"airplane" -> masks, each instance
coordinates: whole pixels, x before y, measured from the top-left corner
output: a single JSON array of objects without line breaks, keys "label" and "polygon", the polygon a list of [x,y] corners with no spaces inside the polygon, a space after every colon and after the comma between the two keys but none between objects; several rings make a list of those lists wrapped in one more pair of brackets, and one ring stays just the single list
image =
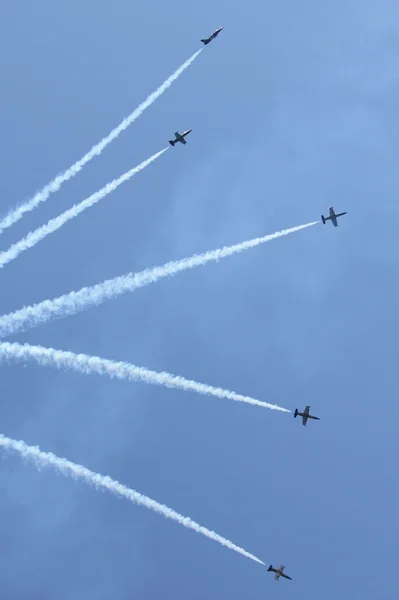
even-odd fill
[{"label": "airplane", "polygon": [[209,44],[214,38],[216,38],[221,31],[224,27],[220,27],[220,28],[213,32],[209,37],[205,39],[201,39],[201,42],[205,45]]},{"label": "airplane", "polygon": [[299,409],[295,409],[294,416],[295,419],[298,415],[302,417],[302,424],[306,426],[307,425],[307,421],[308,419],[321,420],[317,417],[309,414],[310,406],[306,406],[304,412],[302,413],[297,410]]},{"label": "airplane", "polygon": [[335,213],[334,208],[335,207],[329,207],[329,216],[325,218],[322,214],[321,217],[323,224],[325,224],[327,220],[331,220],[335,228],[336,227],[338,226],[337,218],[347,214],[347,212],[343,212],[338,214]]},{"label": "airplane", "polygon": [[280,577],[281,576],[290,580],[292,580],[293,579],[284,573],[283,572],[285,568],[284,564],[283,566],[282,564],[279,569],[274,568],[271,564],[266,571],[271,571],[275,572],[275,574],[274,579],[278,581]]},{"label": "airplane", "polygon": [[185,144],[187,143],[185,139],[185,137],[193,130],[191,129],[186,131],[181,134],[180,133],[176,131],[175,134],[175,139],[173,140],[169,140],[169,144],[172,146],[179,142],[183,144]]}]

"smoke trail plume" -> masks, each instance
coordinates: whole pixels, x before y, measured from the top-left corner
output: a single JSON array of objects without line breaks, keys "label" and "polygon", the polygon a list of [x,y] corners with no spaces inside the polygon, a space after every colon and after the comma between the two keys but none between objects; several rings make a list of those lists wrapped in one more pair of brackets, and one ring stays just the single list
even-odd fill
[{"label": "smoke trail plume", "polygon": [[65,317],[74,314],[94,305],[98,305],[107,300],[115,298],[120,295],[155,282],[162,278],[172,276],[182,271],[207,264],[254,247],[273,240],[315,225],[317,221],[240,243],[236,245],[225,247],[202,254],[193,255],[192,257],[172,262],[137,273],[131,273],[111,279],[90,287],[86,287],[76,292],[72,292],[51,300],[46,300],[42,302],[19,310],[0,317],[0,338],[37,326],[52,319]]},{"label": "smoke trail plume", "polygon": [[104,375],[123,380],[138,381],[196,392],[201,394],[210,395],[220,398],[228,399],[283,412],[292,412],[287,409],[227,390],[196,382],[165,372],[158,372],[124,362],[118,362],[93,356],[31,345],[5,342],[0,342],[0,361],[12,360],[19,361],[33,360],[43,366],[69,369],[84,374],[93,374]]},{"label": "smoke trail plume", "polygon": [[169,149],[166,148],[155,154],[127,172],[107,184],[101,189],[55,218],[51,219],[48,223],[31,232],[21,240],[10,247],[7,251],[0,253],[0,269],[2,267],[17,257],[23,252],[35,245],[47,236],[62,227],[68,221],[76,217],[82,212],[95,204],[119,187],[123,183],[129,180],[136,174],[144,169],[161,155]]},{"label": "smoke trail plume", "polygon": [[161,504],[114,480],[109,477],[96,473],[81,465],[72,462],[64,458],[58,457],[52,453],[42,452],[38,446],[29,446],[24,442],[11,439],[0,434],[0,446],[7,450],[19,453],[22,458],[31,460],[37,468],[46,467],[52,467],[59,473],[85,482],[97,488],[105,489],[118,496],[125,498],[134,504],[140,505],[195,531],[248,558],[264,566],[263,561],[215,532],[178,513],[165,505]]},{"label": "smoke trail plume", "polygon": [[41,203],[47,200],[51,194],[57,191],[61,188],[62,184],[70,179],[80,172],[85,165],[96,156],[100,155],[107,145],[113,141],[135,121],[149,106],[155,102],[190,65],[195,60],[202,50],[202,48],[194,54],[181,66],[154,92],[129,115],[123,121],[79,160],[67,170],[57,176],[39,192],[25,203],[13,210],[5,217],[0,222],[0,234],[6,229],[21,219],[25,213],[33,210]]}]

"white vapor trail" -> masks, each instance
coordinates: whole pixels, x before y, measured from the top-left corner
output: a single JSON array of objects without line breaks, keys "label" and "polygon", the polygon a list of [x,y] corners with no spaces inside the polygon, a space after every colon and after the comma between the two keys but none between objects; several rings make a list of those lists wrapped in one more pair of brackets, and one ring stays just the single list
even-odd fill
[{"label": "white vapor trail", "polygon": [[173,510],[165,505],[161,504],[107,476],[96,473],[83,466],[59,457],[52,453],[42,451],[36,446],[29,446],[25,442],[11,439],[0,433],[0,446],[6,450],[19,453],[23,459],[28,459],[34,462],[36,468],[47,467],[52,467],[59,473],[85,482],[97,488],[105,489],[118,496],[125,498],[134,504],[140,505],[195,531],[248,558],[264,566],[263,561],[227,539]]},{"label": "white vapor trail", "polygon": [[0,362],[8,360],[25,361],[29,359],[36,361],[39,365],[44,366],[69,369],[84,374],[93,374],[104,375],[123,380],[138,381],[196,392],[201,394],[210,395],[220,398],[228,399],[283,412],[292,412],[287,409],[230,391],[193,381],[165,372],[158,372],[124,362],[118,362],[98,357],[64,351],[25,344],[0,342]]},{"label": "white vapor trail", "polygon": [[46,300],[42,302],[19,310],[0,317],[0,338],[7,336],[26,329],[34,327],[51,319],[66,317],[83,310],[90,306],[98,305],[106,300],[114,298],[124,293],[133,291],[139,288],[155,282],[164,277],[172,276],[182,271],[207,264],[254,247],[312,226],[319,222],[316,221],[237,244],[210,251],[177,261],[173,261],[138,273],[131,273],[111,279],[90,287],[86,287],[76,292],[72,292],[51,300]]},{"label": "white vapor trail", "polygon": [[76,217],[82,212],[95,204],[119,187],[123,183],[129,180],[137,173],[144,169],[161,155],[169,149],[165,148],[158,152],[135,167],[126,172],[118,178],[114,179],[89,197],[81,202],[73,206],[57,217],[53,218],[46,224],[31,232],[25,237],[18,242],[14,244],[6,251],[0,253],[0,268],[19,256],[23,252],[35,245],[47,236],[62,227],[68,221]]},{"label": "white vapor trail", "polygon": [[217,262],[221,259],[276,239],[317,224],[319,220],[305,225],[301,225],[280,231],[231,246],[227,246],[201,254],[195,254],[189,258],[173,261],[159,267],[155,267],[136,273],[131,273],[110,279],[89,287],[85,287],[76,292],[71,292],[50,300],[45,300],[31,306],[27,306],[7,315],[0,317],[0,338],[34,327],[52,319],[61,318],[75,314],[91,306],[95,306],[101,303],[155,282],[164,277],[169,277],[187,269],[191,269],[205,265],[209,262]]},{"label": "white vapor trail", "polygon": [[86,164],[96,156],[101,154],[108,144],[114,140],[125,130],[157,99],[169,88],[172,84],[191,64],[195,60],[202,50],[201,48],[194,54],[182,65],[154,92],[147,97],[139,106],[105,137],[95,145],[79,160],[68,169],[62,173],[58,175],[40,191],[35,194],[31,199],[12,211],[0,221],[0,234],[6,229],[21,219],[25,213],[33,210],[41,203],[47,200],[52,193],[56,192],[61,188],[62,184],[78,174]]}]

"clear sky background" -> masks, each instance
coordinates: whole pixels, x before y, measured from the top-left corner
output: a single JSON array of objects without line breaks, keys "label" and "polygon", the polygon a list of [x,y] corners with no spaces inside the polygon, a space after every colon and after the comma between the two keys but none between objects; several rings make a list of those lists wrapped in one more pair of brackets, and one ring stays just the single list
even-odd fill
[{"label": "clear sky background", "polygon": [[67,319],[55,321],[9,339],[133,362],[157,370],[165,370],[294,409],[310,404],[321,420],[305,428],[292,415],[159,387],[84,376],[27,365],[1,365],[0,431],[113,477],[209,527],[276,567],[282,563],[293,580],[276,583],[263,567],[156,514],[47,470],[40,472],[17,457],[4,456],[0,473],[0,590],[6,600],[251,599],[270,597],[279,599],[394,598],[398,596],[397,568],[399,412],[397,397],[398,281],[399,6],[392,0],[337,0],[333,2],[185,1],[71,0],[67,2],[15,0],[0,5],[1,94],[0,99],[0,206],[4,215],[84,154],[153,91],[201,45],[199,40],[223,24],[225,28],[181,78],[130,128],[50,200],[0,236],[1,250],[163,147],[176,129],[193,128],[186,146],[176,146],[123,187],[1,270],[0,314],[115,276],[315,220],[333,204],[337,211],[348,210],[338,229],[323,224],[223,261],[170,278]]}]

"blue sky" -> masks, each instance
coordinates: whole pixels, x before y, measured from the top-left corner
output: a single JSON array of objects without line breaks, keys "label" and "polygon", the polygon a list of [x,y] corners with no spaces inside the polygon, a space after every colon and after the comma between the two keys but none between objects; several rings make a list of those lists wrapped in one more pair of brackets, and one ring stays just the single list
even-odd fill
[{"label": "blue sky", "polygon": [[141,174],[3,269],[0,314],[118,275],[318,219],[332,205],[348,212],[337,229],[321,225],[206,267],[181,274],[68,319],[52,322],[9,339],[103,356],[174,373],[294,409],[310,404],[321,420],[305,427],[285,414],[175,390],[53,371],[32,365],[2,365],[0,415],[2,432],[111,476],[217,531],[269,563],[285,565],[293,580],[277,583],[262,567],[151,512],[48,471],[38,472],[15,456],[1,462],[0,519],[2,523],[0,589],[7,600],[171,598],[279,598],[396,597],[397,536],[398,456],[396,381],[398,221],[398,5],[392,1],[280,2],[147,2],[72,0],[68,3],[15,0],[0,7],[1,92],[0,199],[2,214],[28,197],[83,155],[199,47],[199,39],[223,24],[225,29],[181,78],[136,123],[56,195],[1,236],[2,249],[160,149],[176,129],[194,128],[186,146],[173,148]]}]

